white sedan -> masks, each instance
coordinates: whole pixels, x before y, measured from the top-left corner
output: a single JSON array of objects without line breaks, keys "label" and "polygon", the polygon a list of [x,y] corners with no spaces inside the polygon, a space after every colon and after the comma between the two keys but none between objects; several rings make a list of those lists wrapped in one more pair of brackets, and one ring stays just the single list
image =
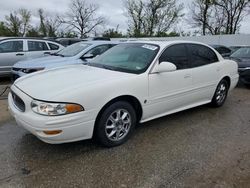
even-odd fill
[{"label": "white sedan", "polygon": [[10,110],[18,124],[22,126],[43,141],[52,144],[70,142],[92,138],[94,135],[105,146],[112,147],[124,143],[131,135],[137,123],[141,123],[170,114],[204,104],[209,103],[217,107],[222,106],[226,99],[229,91],[235,87],[238,81],[238,68],[237,63],[231,60],[224,60],[219,53],[212,48],[202,43],[178,41],[164,42],[148,42],[132,42],[120,44],[96,58],[87,65],[77,65],[38,72],[22,77],[13,84],[8,99]]}]

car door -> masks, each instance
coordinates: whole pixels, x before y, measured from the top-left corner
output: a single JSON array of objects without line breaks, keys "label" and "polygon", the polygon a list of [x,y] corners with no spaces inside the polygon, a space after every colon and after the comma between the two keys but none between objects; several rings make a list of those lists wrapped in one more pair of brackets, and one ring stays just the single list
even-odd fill
[{"label": "car door", "polygon": [[193,103],[198,102],[205,102],[211,100],[214,93],[216,87],[219,82],[221,69],[222,69],[221,64],[215,52],[210,48],[206,46],[198,44],[186,44],[188,50],[190,61],[192,64],[193,87],[195,92],[193,94]]},{"label": "car door", "polygon": [[0,75],[7,74],[9,74],[11,70],[11,67],[18,61],[25,59],[26,55],[26,52],[24,52],[24,43],[22,39],[18,39],[14,40],[2,41],[0,44]]},{"label": "car door", "polygon": [[166,62],[170,62],[176,65],[177,70],[172,72],[158,73],[150,73],[148,78],[149,82],[149,99],[146,112],[145,116],[151,117],[164,114],[175,111],[175,110],[183,107],[189,105],[192,97],[191,93],[192,81],[192,71],[190,68],[190,63],[188,58],[187,49],[185,44],[176,44],[167,48],[162,54],[159,59],[157,63]]},{"label": "car door", "polygon": [[27,58],[29,59],[34,58],[41,57],[51,52],[50,51],[50,50],[47,45],[45,41],[33,40],[27,40],[27,45],[28,49]]}]

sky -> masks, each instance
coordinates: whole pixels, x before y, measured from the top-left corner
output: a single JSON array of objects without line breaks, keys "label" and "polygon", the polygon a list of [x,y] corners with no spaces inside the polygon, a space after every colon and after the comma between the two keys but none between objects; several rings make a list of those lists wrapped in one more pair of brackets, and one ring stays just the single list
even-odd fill
[{"label": "sky", "polygon": [[[66,12],[70,3],[70,0],[0,0],[0,21],[4,20],[5,15],[7,15],[12,11],[18,10],[20,8],[25,8],[31,10],[34,16],[32,18],[32,23],[38,23],[39,19],[37,15],[37,10],[42,7],[48,15],[58,14],[60,15]],[[123,0],[85,0],[88,2],[93,3],[99,5],[99,9],[98,14],[107,17],[107,23],[104,29],[112,28],[116,28],[117,25],[119,25],[119,30],[126,34],[127,28],[127,19],[124,13],[125,10],[123,4]],[[239,33],[250,34],[250,15],[243,20],[242,26]],[[177,30],[186,31],[190,31],[194,30],[187,24],[187,21],[180,21],[177,27]],[[188,8],[187,8],[192,0],[178,0],[184,3],[186,8],[182,11],[188,15]]]}]

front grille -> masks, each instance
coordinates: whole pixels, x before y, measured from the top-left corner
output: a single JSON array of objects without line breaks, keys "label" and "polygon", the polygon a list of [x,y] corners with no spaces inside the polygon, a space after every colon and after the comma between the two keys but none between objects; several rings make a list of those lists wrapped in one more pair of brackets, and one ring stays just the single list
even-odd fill
[{"label": "front grille", "polygon": [[25,104],[21,98],[12,91],[11,92],[12,97],[15,107],[22,112],[26,111],[25,110]]}]

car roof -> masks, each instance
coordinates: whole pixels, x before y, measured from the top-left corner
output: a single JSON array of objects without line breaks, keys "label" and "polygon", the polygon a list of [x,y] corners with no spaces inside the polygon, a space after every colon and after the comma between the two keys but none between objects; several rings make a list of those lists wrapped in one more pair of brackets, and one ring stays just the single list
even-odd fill
[{"label": "car roof", "polygon": [[188,43],[193,44],[198,44],[202,45],[207,46],[209,47],[210,46],[204,43],[193,41],[180,40],[164,41],[152,41],[144,40],[140,40],[138,41],[134,41],[122,42],[119,44],[126,43],[137,43],[152,44],[160,46],[161,48],[165,48],[167,46],[175,44],[184,44]]},{"label": "car roof", "polygon": [[95,45],[108,44],[119,44],[122,42],[116,41],[81,41],[77,43],[83,43]]},{"label": "car roof", "polygon": [[5,38],[0,38],[0,42],[9,40],[24,39],[36,40],[49,42],[57,44],[63,46],[61,44],[56,41],[42,38],[32,37],[3,37]]}]

